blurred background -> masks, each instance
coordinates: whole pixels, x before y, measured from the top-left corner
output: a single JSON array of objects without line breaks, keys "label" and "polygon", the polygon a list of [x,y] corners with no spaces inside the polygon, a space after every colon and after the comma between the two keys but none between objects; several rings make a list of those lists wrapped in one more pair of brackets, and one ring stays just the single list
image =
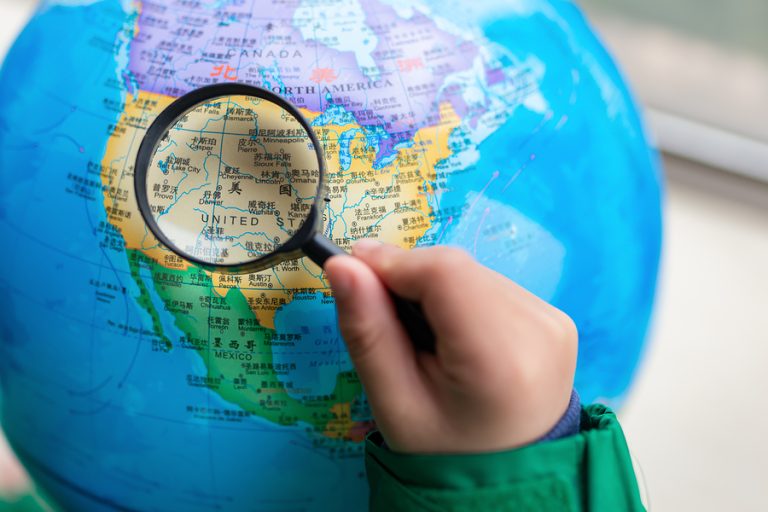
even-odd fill
[{"label": "blurred background", "polygon": [[[768,510],[768,441],[764,438],[768,428],[765,396],[768,391],[768,150],[768,5],[764,0],[583,0],[579,2],[627,76],[635,92],[646,107],[646,118],[664,158],[667,181],[665,240],[659,298],[648,349],[630,397],[620,414],[651,511]],[[0,0],[0,59],[34,9],[34,0]],[[29,494],[29,484],[0,434],[0,502]],[[29,506],[32,498],[26,497],[24,505],[0,505],[0,511]]]}]

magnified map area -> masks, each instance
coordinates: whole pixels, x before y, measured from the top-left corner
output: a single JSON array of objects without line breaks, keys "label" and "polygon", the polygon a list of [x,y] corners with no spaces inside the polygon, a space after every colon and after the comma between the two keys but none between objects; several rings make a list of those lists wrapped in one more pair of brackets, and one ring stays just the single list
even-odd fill
[{"label": "magnified map area", "polygon": [[200,104],[179,118],[158,143],[147,173],[147,195],[151,215],[165,238],[164,242],[191,258],[208,264],[236,265],[258,259],[276,251],[293,235],[309,216],[318,190],[320,174],[316,153],[310,136],[295,117],[275,103],[253,96],[226,96]]}]

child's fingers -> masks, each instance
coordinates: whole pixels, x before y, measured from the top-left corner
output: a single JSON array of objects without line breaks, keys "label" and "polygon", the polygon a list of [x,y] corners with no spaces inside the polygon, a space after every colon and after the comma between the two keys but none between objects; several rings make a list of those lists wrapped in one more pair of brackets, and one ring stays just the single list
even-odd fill
[{"label": "child's fingers", "polygon": [[353,246],[353,255],[364,261],[395,294],[420,303],[428,322],[432,327],[437,339],[437,352],[441,360],[446,363],[456,362],[467,367],[479,357],[486,358],[493,356],[492,345],[497,341],[489,338],[467,343],[467,340],[478,338],[475,333],[485,331],[488,313],[487,296],[477,292],[487,290],[477,282],[487,280],[486,270],[478,265],[469,255],[458,249],[447,247],[434,247],[407,251],[392,245],[381,244],[371,241],[363,241]]},{"label": "child's fingers", "polygon": [[[428,322],[433,328],[437,337],[453,337],[453,329],[448,325],[454,320],[459,320],[459,324],[464,325],[465,308],[468,301],[473,302],[477,299],[466,293],[473,284],[473,275],[479,266],[468,254],[456,248],[442,247],[421,248],[408,251],[396,246],[366,240],[353,245],[353,255],[364,261],[393,293],[406,299],[420,303]],[[459,309],[457,318],[453,313],[455,309]]]},{"label": "child's fingers", "polygon": [[339,325],[351,357],[359,374],[371,404],[377,414],[389,416],[400,415],[406,410],[415,390],[421,383],[413,348],[397,317],[387,291],[375,273],[362,262],[353,257],[339,256],[329,259],[324,268],[332,287],[337,305]]},{"label": "child's fingers", "polygon": [[366,262],[383,281],[386,286],[396,294],[410,300],[426,303],[437,288],[442,288],[456,278],[458,272],[465,271],[470,266],[476,265],[469,255],[458,249],[447,247],[436,247],[407,251],[396,246],[365,240],[354,245],[352,254]]}]

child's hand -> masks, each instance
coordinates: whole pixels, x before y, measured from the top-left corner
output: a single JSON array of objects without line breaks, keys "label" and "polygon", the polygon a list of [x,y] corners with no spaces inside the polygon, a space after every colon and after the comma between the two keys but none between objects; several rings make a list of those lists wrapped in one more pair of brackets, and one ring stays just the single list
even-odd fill
[{"label": "child's hand", "polygon": [[[409,251],[364,240],[353,248],[354,257],[330,258],[325,267],[337,301],[340,328],[364,386],[380,430],[390,449],[401,452],[448,453],[495,451],[514,448],[533,441],[547,433],[567,410],[572,388],[576,362],[577,332],[570,318],[501,275],[475,262],[469,255],[452,248],[428,248]],[[396,316],[383,281],[397,295],[420,303],[436,335],[436,354],[416,353]]]}]

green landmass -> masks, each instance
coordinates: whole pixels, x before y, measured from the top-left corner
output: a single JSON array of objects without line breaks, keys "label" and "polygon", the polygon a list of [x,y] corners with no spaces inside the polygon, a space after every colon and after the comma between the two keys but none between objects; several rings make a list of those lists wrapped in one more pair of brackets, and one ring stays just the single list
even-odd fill
[{"label": "green landmass", "polygon": [[335,386],[330,394],[295,398],[285,389],[290,383],[281,378],[289,373],[290,368],[274,363],[271,343],[277,332],[259,325],[246,299],[239,289],[231,287],[223,297],[216,292],[208,275],[199,269],[192,267],[186,270],[173,270],[161,266],[138,251],[129,250],[128,259],[133,277],[140,289],[139,303],[151,315],[154,332],[171,347],[171,342],[163,331],[162,323],[140,271],[142,265],[149,270],[153,287],[186,338],[172,342],[174,349],[194,349],[203,360],[208,371],[204,384],[227,401],[238,406],[244,411],[283,426],[306,424],[313,432],[335,439],[359,439],[361,430],[365,430],[365,425],[352,420],[350,412],[354,402],[362,398],[362,386],[354,370],[337,374]]}]

